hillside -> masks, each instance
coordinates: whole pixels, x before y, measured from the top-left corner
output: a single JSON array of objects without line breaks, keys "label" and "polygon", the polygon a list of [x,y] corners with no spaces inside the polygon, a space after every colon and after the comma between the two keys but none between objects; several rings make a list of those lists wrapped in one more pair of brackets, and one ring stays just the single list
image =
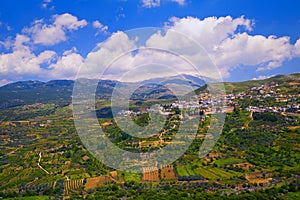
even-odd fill
[{"label": "hillside", "polygon": [[[73,90],[74,80],[53,80],[48,82],[34,81],[24,81],[13,83],[0,87],[0,109],[32,104],[37,103],[43,103],[61,105],[67,105],[71,103],[71,98]],[[108,99],[111,95],[116,83],[119,87],[124,88],[133,86],[136,84],[142,86],[138,88],[131,98],[135,100],[152,99],[160,98],[161,99],[172,98],[174,97],[171,91],[165,87],[171,84],[179,88],[184,87],[188,85],[195,89],[201,86],[205,83],[202,79],[189,75],[184,75],[180,76],[177,76],[146,80],[142,82],[132,83],[121,83],[117,81],[107,80],[100,80],[96,92],[96,97],[100,99]]]},{"label": "hillside", "polygon": [[[29,104],[0,109],[0,198],[30,196],[34,199],[37,195],[59,199],[65,198],[78,199],[118,199],[122,196],[126,199],[146,199],[151,195],[155,199],[162,199],[167,196],[197,199],[298,199],[300,184],[299,179],[300,173],[300,145],[299,74],[284,76],[279,76],[264,80],[238,83],[224,83],[230,90],[224,99],[227,104],[222,111],[226,113],[226,117],[222,132],[211,152],[203,157],[199,157],[199,147],[203,144],[204,138],[214,138],[213,133],[207,133],[208,127],[217,120],[213,115],[217,111],[211,110],[212,103],[204,92],[200,94],[201,104],[197,106],[195,102],[176,102],[172,99],[131,100],[130,112],[123,111],[113,118],[109,113],[110,100],[104,99],[96,103],[99,124],[111,142],[117,146],[127,151],[143,153],[163,148],[172,144],[179,148],[182,143],[173,141],[181,124],[181,120],[184,116],[191,119],[201,114],[195,138],[192,143],[179,159],[165,166],[158,165],[150,170],[144,167],[142,173],[131,173],[109,168],[99,161],[87,150],[77,133],[72,114],[72,107],[66,104],[58,105],[52,95],[44,93],[47,98],[35,100],[33,95],[30,100],[23,102]],[[131,118],[137,125],[144,126],[148,124],[150,120],[158,120],[159,116],[150,118],[148,112],[167,113],[165,124],[159,132],[147,138],[140,138],[132,136],[120,128],[114,119]],[[68,91],[74,82],[68,81],[53,81],[46,83],[34,81],[9,84],[1,89],[23,93],[34,91],[36,96],[43,89],[58,94],[56,90],[63,91]],[[116,82],[106,81],[102,83],[108,94]],[[97,150],[104,153],[106,149],[98,143]],[[151,107],[153,102],[161,105],[157,107]],[[55,103],[35,103],[39,101]],[[201,89],[205,92],[205,85]],[[181,110],[177,108],[187,106]],[[191,131],[188,127],[184,131]],[[137,164],[131,162],[127,165]],[[232,94],[233,89],[236,94]]]},{"label": "hillside", "polygon": [[[261,80],[252,80],[240,82],[224,82],[225,89],[227,94],[231,93],[235,94],[246,91],[252,88],[253,87],[257,87],[263,85],[272,84],[270,83],[281,84],[283,87],[283,84],[299,84],[300,80],[300,73],[293,73],[295,74],[285,75],[279,75],[269,78]],[[199,88],[200,89],[195,90],[195,93],[198,94],[202,92],[207,92],[207,88],[205,84],[204,86]]]}]

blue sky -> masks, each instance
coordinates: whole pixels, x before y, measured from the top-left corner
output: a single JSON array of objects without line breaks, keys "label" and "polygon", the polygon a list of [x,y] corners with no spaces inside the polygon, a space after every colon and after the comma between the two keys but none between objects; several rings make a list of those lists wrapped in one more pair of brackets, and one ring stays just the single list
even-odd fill
[{"label": "blue sky", "polygon": [[[0,85],[10,82],[30,79],[41,80],[74,78],[76,70],[98,43],[106,40],[118,31],[123,32],[130,29],[146,27],[168,27],[177,31],[181,31],[192,37],[204,46],[220,70],[225,81],[238,81],[259,78],[263,78],[278,74],[284,74],[299,72],[300,56],[300,36],[300,1],[287,1],[227,0],[205,0],[201,1],[193,0],[110,0],[34,0],[30,1],[16,0],[0,1]],[[200,39],[207,36],[211,37],[209,42]],[[205,29],[214,31],[206,33]]]}]

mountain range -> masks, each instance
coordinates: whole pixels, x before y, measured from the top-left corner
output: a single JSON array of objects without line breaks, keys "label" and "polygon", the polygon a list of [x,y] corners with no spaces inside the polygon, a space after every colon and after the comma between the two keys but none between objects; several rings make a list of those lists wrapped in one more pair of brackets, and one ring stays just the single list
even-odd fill
[{"label": "mountain range", "polygon": [[[32,104],[37,103],[51,103],[59,105],[66,105],[71,104],[74,81],[72,80],[52,80],[47,82],[35,81],[29,80],[31,81],[22,81],[8,84],[0,87],[0,109]],[[96,92],[96,98],[108,99],[111,95],[116,85],[123,87],[136,84],[141,85],[132,95],[131,99],[135,100],[152,99],[162,99],[173,98],[176,96],[167,87],[176,85],[176,88],[181,88],[183,92],[187,87],[191,87],[198,93],[206,90],[205,77],[197,77],[190,75],[182,74],[182,75],[159,78],[151,79],[136,83],[119,82],[112,80],[99,80]],[[280,83],[288,81],[300,81],[300,73],[296,73],[289,75],[279,75],[263,80],[253,80],[241,82],[225,82],[225,88],[227,93],[235,93],[240,92],[252,87],[273,82]]]},{"label": "mountain range", "polygon": [[[66,105],[71,103],[72,93],[73,92],[74,80],[53,80],[46,82],[28,80],[30,81],[21,81],[5,85],[0,88],[0,109],[2,109],[24,105],[39,103],[53,103],[59,105]],[[204,85],[205,83],[204,79],[189,75],[184,74],[182,75],[151,79],[140,82],[132,83],[124,82],[120,82],[112,80],[99,80],[96,92],[96,97],[99,98],[106,99],[110,97],[117,83],[119,87],[124,87],[132,86],[136,84],[140,86],[134,93],[131,98],[134,100],[161,98],[170,98],[174,97],[171,91],[166,88],[171,85],[176,85],[177,88],[184,88],[188,86],[196,89]]]}]

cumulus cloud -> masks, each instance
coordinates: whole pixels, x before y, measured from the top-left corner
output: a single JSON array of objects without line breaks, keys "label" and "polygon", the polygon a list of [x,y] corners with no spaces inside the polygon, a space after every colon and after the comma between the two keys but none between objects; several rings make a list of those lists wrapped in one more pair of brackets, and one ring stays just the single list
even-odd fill
[{"label": "cumulus cloud", "polygon": [[[115,33],[106,41],[100,44],[99,45],[99,49],[90,53],[85,61],[81,74],[85,77],[94,78],[99,78],[99,75],[104,74],[101,78],[132,82],[133,81],[138,81],[151,78],[168,76],[182,74],[199,74],[198,72],[191,63],[177,54],[191,53],[191,55],[185,55],[185,56],[195,60],[195,52],[199,53],[199,49],[194,46],[190,49],[186,49],[182,44],[187,43],[186,46],[189,46],[188,41],[184,41],[185,37],[183,36],[179,37],[173,36],[177,41],[182,40],[182,42],[178,46],[176,42],[168,45],[159,33],[152,35],[151,38],[158,37],[154,40],[158,43],[153,43],[145,41],[140,41],[148,38],[143,38],[145,32],[141,31],[140,34],[128,36],[126,33],[120,31]],[[209,58],[204,56],[199,58],[198,53],[197,56],[198,62],[200,58],[202,62],[207,64],[207,66],[211,66],[211,61],[209,64]],[[211,75],[212,68],[208,67],[206,75]],[[148,69],[144,71],[142,68]],[[206,73],[203,69],[202,73]],[[172,34],[168,32],[169,36]]]},{"label": "cumulus cloud", "polygon": [[78,70],[80,66],[83,62],[82,56],[76,52],[76,48],[71,49],[66,51],[60,56],[55,52],[50,50],[46,50],[39,53],[40,54],[35,54],[29,46],[28,43],[31,39],[26,36],[18,34],[15,39],[12,45],[12,53],[0,54],[0,80],[3,80],[0,84],[4,84],[10,81],[6,79],[8,76],[10,80],[16,81],[14,80],[22,79],[28,77],[32,77],[46,79],[74,79]]},{"label": "cumulus cloud", "polygon": [[[99,49],[90,53],[84,58],[77,52],[76,48],[66,51],[61,56],[53,51],[47,50],[34,54],[35,44],[52,45],[67,40],[67,32],[75,30],[86,26],[87,22],[69,14],[54,15],[49,25],[42,20],[35,21],[31,27],[25,29],[21,34],[17,34],[15,38],[10,38],[0,43],[0,45],[8,48],[12,52],[0,54],[0,80],[10,81],[10,77],[21,78],[25,76],[49,79],[76,78],[77,71],[81,65],[82,76],[89,78],[99,78],[99,74],[104,73],[106,79],[118,79],[122,78],[126,81],[141,80],[161,76],[177,75],[175,73],[197,74],[186,61],[189,61],[203,67],[201,73],[205,76],[214,76],[209,58],[219,67],[220,72],[223,77],[229,77],[233,69],[240,67],[252,67],[258,70],[270,70],[279,67],[286,61],[296,57],[300,57],[300,39],[294,44],[290,43],[290,38],[286,36],[281,37],[250,34],[254,27],[254,21],[243,17],[233,18],[229,16],[223,17],[209,17],[202,19],[191,17],[178,18],[172,17],[162,30],[153,32],[146,37],[142,31],[140,37],[128,36],[125,32],[119,31],[114,33],[105,41],[99,44]],[[91,24],[99,31],[106,31],[108,28],[96,20]],[[146,71],[136,68],[143,65],[147,65]],[[203,47],[200,51],[199,45]],[[159,50],[150,49],[154,47]],[[178,38],[178,34],[183,36]],[[146,40],[141,43],[141,39]]]},{"label": "cumulus cloud", "polygon": [[77,30],[87,25],[87,21],[85,20],[78,20],[78,18],[68,13],[63,14],[59,15],[54,15],[52,18],[53,23],[49,24],[45,24],[43,20],[36,20],[31,27],[27,28],[24,29],[23,32],[31,35],[34,43],[36,44],[40,44],[48,46],[54,45],[60,43],[58,42],[66,41],[67,39],[66,33],[69,31]]},{"label": "cumulus cloud", "polygon": [[[124,52],[126,52],[132,50],[136,48],[136,46],[132,40],[123,32],[122,31],[118,31],[118,32],[112,34],[110,38],[104,42],[99,44],[99,49],[88,54],[86,58],[83,66],[81,69],[81,75],[83,75],[83,77],[94,78],[98,78],[99,74],[103,74],[106,69],[111,63],[114,59],[120,56]],[[129,64],[124,65],[126,62],[124,59],[123,65],[119,66],[117,70],[119,74],[120,73],[124,72],[122,68],[126,67],[125,68],[129,66]]]},{"label": "cumulus cloud", "polygon": [[92,24],[95,29],[97,29],[96,35],[100,34],[101,33],[107,33],[108,27],[109,26],[106,26],[101,23],[97,20],[95,20]]},{"label": "cumulus cloud", "polygon": [[300,57],[300,39],[298,39],[295,44],[294,49],[294,56]]},{"label": "cumulus cloud", "polygon": [[[206,56],[207,54],[214,64],[215,63],[223,77],[229,77],[232,70],[239,67],[255,67],[257,71],[270,70],[281,66],[286,61],[300,55],[300,38],[295,45],[290,43],[290,38],[286,36],[281,37],[277,37],[273,35],[268,36],[258,35],[250,35],[253,29],[255,24],[253,20],[247,19],[243,17],[232,18],[230,15],[225,17],[209,17],[201,20],[197,18],[191,17],[180,18],[172,17],[166,27],[165,33],[157,32],[151,35],[146,42],[145,47],[158,47],[162,49],[167,49],[178,53],[192,62],[203,66],[211,64]],[[115,70],[111,70],[109,76],[114,77],[119,76],[131,67],[151,62],[164,65],[170,65],[180,73],[193,73],[187,69],[186,65],[164,52],[155,52],[139,51],[133,55],[129,55],[122,57],[121,61],[116,64]],[[212,71],[207,66],[208,70],[203,68],[203,75],[212,76]],[[203,47],[202,52],[196,47],[198,44]],[[191,44],[190,39],[195,40],[195,46]],[[178,37],[178,33],[185,35],[187,37]],[[117,41],[114,45],[121,45]],[[111,40],[115,40],[112,36]],[[156,69],[160,69],[158,65]]]},{"label": "cumulus cloud", "polygon": [[266,36],[258,35],[252,36],[245,33],[240,34],[236,34],[233,38],[229,38],[222,42],[218,49],[215,53],[215,59],[218,65],[228,68],[228,69],[236,67],[240,65],[247,66],[260,66],[256,69],[259,71],[264,70],[269,70],[281,66],[283,62],[292,58],[292,45],[290,44],[289,37],[282,37],[278,38],[274,36],[264,37]]},{"label": "cumulus cloud", "polygon": [[[91,71],[102,73],[97,67],[101,66],[104,68],[108,66],[110,62],[116,59],[105,72],[106,77],[112,79],[119,79],[127,73],[131,73],[130,77],[136,80],[142,80],[146,78],[154,78],[151,76],[161,76],[174,75],[172,72],[199,75],[199,73],[190,68],[187,63],[182,60],[179,56],[201,67],[201,75],[213,78],[217,77],[212,62],[218,67],[220,74],[224,77],[229,77],[232,70],[238,67],[255,67],[257,71],[266,70],[270,70],[280,66],[287,60],[291,59],[296,56],[300,56],[300,38],[295,45],[291,44],[288,36],[283,37],[256,35],[251,35],[251,32],[254,27],[254,21],[243,17],[234,18],[227,16],[225,17],[209,17],[202,20],[197,18],[191,17],[179,18],[173,17],[167,25],[165,31],[158,31],[151,34],[143,46],[138,46],[136,39],[130,38],[123,32],[119,32],[112,35],[107,42],[100,44],[101,50],[90,53],[87,58],[86,67],[93,70],[88,72],[93,75],[97,74]],[[144,64],[151,66],[148,70],[149,73],[139,71],[136,67]],[[140,47],[140,50],[122,55],[125,50],[131,51],[138,47]],[[157,48],[169,51],[154,51],[150,48]],[[162,69],[162,66],[169,66],[173,70],[169,70]],[[130,70],[137,70],[137,74],[132,74]],[[179,57],[172,54],[172,52],[178,53]],[[177,36],[182,34],[182,38]],[[204,48],[199,49],[199,45]],[[118,58],[121,54],[123,58]],[[156,75],[153,70],[157,70]]]},{"label": "cumulus cloud", "polygon": [[[223,75],[224,76],[230,76],[230,71],[237,67],[246,66],[256,66],[258,71],[265,70],[269,70],[281,66],[284,61],[291,59],[295,55],[299,54],[297,46],[300,46],[300,42],[293,47],[290,41],[289,37],[283,37],[255,35],[250,35],[251,31],[254,27],[254,22],[243,17],[233,18],[229,16],[225,17],[209,17],[202,20],[193,17],[177,18],[171,18],[169,23],[166,27],[167,29],[179,32],[186,35],[188,37],[192,38],[204,48],[219,68]],[[159,43],[160,40],[163,40],[162,47],[170,44],[177,43],[179,47],[185,45],[180,41],[176,41],[176,38],[169,37],[167,32],[164,36],[153,38],[147,43]]]},{"label": "cumulus cloud", "polygon": [[10,53],[0,55],[0,78],[4,78],[12,75],[15,77],[22,77],[28,75],[42,74],[43,70],[40,66],[43,64],[49,64],[56,54],[54,51],[44,51],[37,55],[36,56],[26,44],[31,40],[26,36],[17,34],[13,46],[13,51]]},{"label": "cumulus cloud", "polygon": [[26,77],[34,77],[37,79],[59,79],[63,78],[74,79],[78,69],[83,62],[83,57],[77,52],[76,47],[66,51],[61,55],[58,55],[55,51],[49,50],[44,50],[38,53],[35,53],[35,44],[51,45],[56,44],[67,39],[66,33],[83,27],[88,23],[84,20],[79,20],[74,16],[67,13],[60,15],[53,15],[51,24],[47,24],[42,20],[36,20],[31,27],[23,29],[22,34],[16,34],[15,38],[9,37],[4,41],[0,41],[0,46],[4,46],[7,51],[0,54],[0,76],[1,84],[4,84],[8,82],[22,79],[26,79]]},{"label": "cumulus cloud", "polygon": [[76,49],[72,49],[64,52],[60,57],[56,52],[48,50],[43,51],[38,54],[33,53],[31,49],[24,44],[29,40],[25,36],[19,35],[16,38],[13,49],[12,53],[2,54],[0,56],[0,80],[9,77],[13,80],[26,78],[27,77],[33,77],[45,79],[74,79],[79,68],[83,62],[82,56],[76,52]]},{"label": "cumulus cloud", "polygon": [[80,66],[82,65],[83,61],[83,57],[79,54],[77,52],[76,48],[73,48],[73,49],[65,51],[61,57],[59,58],[58,59],[56,63],[50,64],[48,69],[50,73],[49,74],[48,78],[57,78],[57,77],[65,79],[74,79]]}]

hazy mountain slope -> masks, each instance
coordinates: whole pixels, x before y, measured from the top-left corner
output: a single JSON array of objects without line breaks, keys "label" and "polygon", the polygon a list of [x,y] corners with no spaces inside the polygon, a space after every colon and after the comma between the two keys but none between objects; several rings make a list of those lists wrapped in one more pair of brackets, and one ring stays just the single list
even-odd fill
[{"label": "hazy mountain slope", "polygon": [[[23,105],[38,103],[51,103],[61,105],[63,105],[71,103],[71,98],[73,90],[74,80],[53,80],[48,82],[34,81],[25,81],[13,83],[0,87],[0,109],[8,108]],[[101,80],[98,85],[96,93],[97,98],[108,98],[110,97],[115,86],[118,83],[118,86],[125,88],[134,85],[134,84],[143,85],[136,90],[132,96],[132,99],[146,99],[171,98],[175,96],[166,88],[172,85],[184,89],[184,87],[189,85],[193,88],[197,88],[205,83],[203,79],[187,75],[182,75],[180,76],[168,77],[148,80],[138,83],[121,83],[116,81],[108,80]]]}]

